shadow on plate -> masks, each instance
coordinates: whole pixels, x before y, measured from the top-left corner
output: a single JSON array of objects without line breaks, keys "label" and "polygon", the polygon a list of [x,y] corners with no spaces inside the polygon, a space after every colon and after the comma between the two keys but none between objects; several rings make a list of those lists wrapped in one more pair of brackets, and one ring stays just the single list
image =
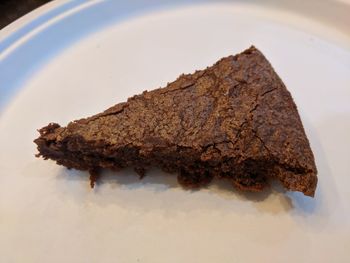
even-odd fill
[{"label": "shadow on plate", "polygon": [[[251,204],[258,211],[271,214],[285,213],[296,209],[294,197],[298,203],[297,209],[304,213],[310,213],[309,206],[316,207],[314,199],[306,197],[301,194],[290,197],[278,182],[272,182],[270,187],[266,188],[261,192],[243,192],[235,189],[228,180],[220,180],[214,179],[210,186],[192,190],[184,189],[179,185],[175,174],[168,174],[156,169],[151,169],[141,181],[138,176],[132,169],[128,168],[118,172],[104,171],[94,189],[89,189],[89,176],[87,172],[63,169],[63,172],[57,177],[70,181],[79,181],[79,184],[85,185],[86,190],[100,196],[106,194],[106,189],[110,189],[108,198],[103,198],[105,202],[109,203],[120,204],[120,192],[127,193],[128,196],[123,196],[123,205],[127,205],[148,207],[148,209],[157,209],[163,207],[181,210],[194,209],[220,210],[220,206],[229,207],[230,210],[240,212],[235,208],[236,202]],[[181,198],[186,205],[182,206],[181,203],[173,204],[175,198]],[[76,193],[71,194],[77,198],[80,199]],[[189,198],[185,202],[184,198]],[[157,200],[153,199],[156,195]],[[147,203],[149,199],[151,202]],[[84,200],[79,201],[84,202]]]}]

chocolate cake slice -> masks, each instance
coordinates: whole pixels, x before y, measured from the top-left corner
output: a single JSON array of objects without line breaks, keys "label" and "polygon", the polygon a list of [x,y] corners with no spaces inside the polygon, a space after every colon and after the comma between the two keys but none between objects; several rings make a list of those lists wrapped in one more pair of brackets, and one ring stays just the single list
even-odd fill
[{"label": "chocolate cake slice", "polygon": [[159,167],[165,171],[178,174],[178,180],[181,185],[192,188],[207,184],[215,177],[228,180],[238,189],[252,191],[261,191],[271,179],[278,179],[287,190],[299,191],[309,196],[314,196],[317,183],[316,169],[313,154],[291,95],[266,58],[255,47],[251,47],[240,54],[223,58],[212,66],[192,74],[182,75],[175,81],[162,88],[144,92],[114,106],[99,114],[71,122],[65,127],[52,123],[39,130],[41,136],[34,141],[38,146],[39,156],[54,160],[59,164],[71,168],[91,171],[92,185],[100,168],[118,169],[132,165],[142,177],[150,166]]}]

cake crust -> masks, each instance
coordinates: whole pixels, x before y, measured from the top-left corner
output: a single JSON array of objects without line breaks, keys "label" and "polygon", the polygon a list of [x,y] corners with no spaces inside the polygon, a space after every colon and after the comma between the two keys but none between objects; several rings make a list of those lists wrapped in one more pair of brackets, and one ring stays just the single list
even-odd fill
[{"label": "cake crust", "polygon": [[269,180],[277,178],[287,190],[303,192],[307,196],[314,196],[317,183],[317,171],[313,155],[295,104],[289,92],[270,64],[260,51],[253,46],[238,55],[225,57],[210,67],[191,74],[182,75],[166,87],[144,92],[114,106],[99,114],[71,122],[65,127],[52,123],[39,130],[41,136],[34,141],[38,146],[39,156],[54,160],[59,164],[71,168],[92,171],[93,179],[100,168],[117,169],[132,166],[142,177],[150,166],[161,167],[164,171],[178,174],[178,180],[181,185],[192,188],[207,184],[215,177],[230,180],[235,187],[242,190],[259,191],[268,185]]}]

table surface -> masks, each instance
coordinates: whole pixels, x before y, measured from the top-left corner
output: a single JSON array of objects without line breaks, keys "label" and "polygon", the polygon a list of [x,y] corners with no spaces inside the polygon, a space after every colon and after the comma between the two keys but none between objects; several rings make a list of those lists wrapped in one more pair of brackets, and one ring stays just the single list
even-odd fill
[{"label": "table surface", "polygon": [[49,2],[52,0],[15,0],[17,1],[9,0],[4,0],[0,1],[0,30],[15,20],[44,4]]}]

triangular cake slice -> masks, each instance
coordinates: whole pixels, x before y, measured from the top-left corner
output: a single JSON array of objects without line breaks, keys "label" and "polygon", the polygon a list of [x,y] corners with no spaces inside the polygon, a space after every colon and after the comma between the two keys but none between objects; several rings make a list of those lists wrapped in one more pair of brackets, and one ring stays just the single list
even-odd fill
[{"label": "triangular cake slice", "polygon": [[162,88],[144,92],[116,105],[97,115],[71,122],[65,127],[52,123],[39,130],[41,136],[34,141],[38,146],[39,156],[54,160],[59,164],[71,168],[90,171],[93,179],[100,168],[118,169],[132,165],[142,177],[150,166],[159,167],[165,171],[178,174],[178,180],[181,185],[192,188],[201,186],[208,183],[215,177],[231,181],[234,186],[241,190],[260,191],[273,179],[278,179],[287,190],[299,191],[309,196],[314,196],[317,183],[317,172],[313,155],[296,107],[291,95],[266,58],[255,47],[251,47],[240,54],[223,58],[212,66],[192,74],[182,75],[175,81]]}]

